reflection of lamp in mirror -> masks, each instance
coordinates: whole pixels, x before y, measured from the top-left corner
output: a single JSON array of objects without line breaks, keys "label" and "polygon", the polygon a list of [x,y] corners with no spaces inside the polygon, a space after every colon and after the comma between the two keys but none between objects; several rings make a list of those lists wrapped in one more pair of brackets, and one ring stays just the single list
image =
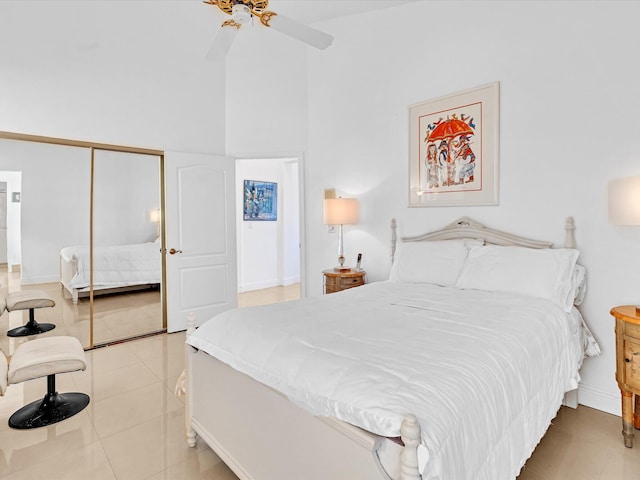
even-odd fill
[{"label": "reflection of lamp in mirror", "polygon": [[339,225],[338,254],[339,267],[334,270],[339,270],[349,271],[350,267],[344,267],[344,262],[343,225],[357,224],[359,215],[358,201],[354,198],[329,198],[324,200],[324,214],[323,223],[327,225]]},{"label": "reflection of lamp in mirror", "polygon": [[157,236],[159,237],[160,235],[161,209],[153,209],[149,211],[149,221],[156,224]]},{"label": "reflection of lamp in mirror", "polygon": [[618,225],[640,225],[640,176],[612,180],[609,184],[609,218],[612,223]]},{"label": "reflection of lamp in mirror", "polygon": [[[616,225],[627,225],[640,226],[640,176],[610,180],[608,192],[608,204],[609,218],[611,222]],[[640,315],[640,306],[636,306],[636,313]]]}]

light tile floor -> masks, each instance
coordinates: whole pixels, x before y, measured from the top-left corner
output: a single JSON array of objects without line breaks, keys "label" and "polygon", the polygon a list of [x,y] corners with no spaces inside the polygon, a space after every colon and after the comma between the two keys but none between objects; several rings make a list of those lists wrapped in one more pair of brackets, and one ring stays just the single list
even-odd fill
[{"label": "light tile floor", "polygon": [[[27,479],[82,480],[88,479],[149,480],[238,480],[229,468],[200,440],[195,448],[187,447],[184,432],[184,399],[174,396],[174,386],[184,365],[184,333],[160,335],[88,351],[88,369],[84,372],[59,375],[57,381],[58,391],[81,391],[91,395],[91,404],[76,416],[50,427],[27,431],[8,429],[7,420],[11,413],[27,403],[42,397],[46,389],[46,379],[38,379],[9,387],[6,397],[0,398],[0,478],[7,480]],[[629,449],[623,447],[620,418],[582,406],[575,410],[563,407],[517,480],[640,480],[640,438],[637,448]]]}]

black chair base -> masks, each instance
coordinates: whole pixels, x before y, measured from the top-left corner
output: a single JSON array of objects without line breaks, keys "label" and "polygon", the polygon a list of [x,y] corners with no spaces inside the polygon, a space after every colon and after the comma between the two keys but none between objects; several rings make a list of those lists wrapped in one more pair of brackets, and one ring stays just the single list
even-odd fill
[{"label": "black chair base", "polygon": [[81,393],[65,393],[61,394],[56,392],[51,396],[47,394],[44,399],[35,401],[23,407],[10,416],[8,423],[10,427],[16,429],[30,429],[42,427],[54,424],[71,417],[83,410],[89,404],[90,400],[88,395]]},{"label": "black chair base", "polygon": [[90,397],[82,393],[59,393],[55,391],[55,374],[48,376],[48,391],[44,398],[33,402],[23,407],[11,415],[8,422],[9,427],[16,429],[30,429],[42,427],[54,424],[71,417],[83,410],[90,403]]},{"label": "black chair base", "polygon": [[47,323],[39,323],[35,320],[34,315],[34,309],[29,309],[29,320],[24,326],[18,327],[12,329],[7,332],[7,336],[12,337],[19,337],[35,335],[43,333],[54,329],[56,326],[55,324]]},{"label": "black chair base", "polygon": [[19,337],[35,335],[43,333],[54,329],[56,325],[48,323],[37,323],[34,325],[26,324],[26,325],[12,329],[7,332],[7,336],[12,337]]}]

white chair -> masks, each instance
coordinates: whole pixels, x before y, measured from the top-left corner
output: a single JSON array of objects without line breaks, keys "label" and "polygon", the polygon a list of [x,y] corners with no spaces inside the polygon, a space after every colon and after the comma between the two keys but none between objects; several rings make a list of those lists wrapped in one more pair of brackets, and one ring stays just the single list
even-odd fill
[{"label": "white chair", "polygon": [[47,376],[47,392],[43,399],[32,402],[13,413],[8,422],[11,428],[20,429],[30,429],[46,426],[59,422],[80,412],[88,405],[90,400],[89,396],[83,393],[57,393],[55,385],[55,374],[86,370],[85,353],[79,340],[74,337],[65,336],[35,339],[22,344],[17,348],[9,364],[5,355],[0,351],[0,395],[4,395],[8,386],[41,377]]},{"label": "white chair", "polygon": [[29,320],[25,325],[11,329],[7,332],[7,336],[12,337],[18,337],[34,335],[46,332],[55,328],[55,324],[47,323],[38,323],[35,319],[35,309],[42,308],[47,308],[55,306],[55,302],[45,291],[37,290],[25,290],[9,293],[6,298],[6,308],[9,312],[21,310],[29,310]]}]

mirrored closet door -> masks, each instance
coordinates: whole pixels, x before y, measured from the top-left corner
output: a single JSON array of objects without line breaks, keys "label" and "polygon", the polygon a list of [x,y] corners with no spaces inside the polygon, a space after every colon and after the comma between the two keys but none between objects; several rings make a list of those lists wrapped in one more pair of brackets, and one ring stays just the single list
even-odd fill
[{"label": "mirrored closet door", "polygon": [[160,163],[158,157],[137,154],[97,150],[94,155],[93,203],[93,336],[95,345],[160,331],[163,327],[161,299],[162,261],[160,231]]},{"label": "mirrored closet door", "polygon": [[[42,335],[70,335],[78,337],[86,348],[165,330],[166,326],[162,281],[164,269],[161,240],[162,172],[163,152],[156,151],[0,132],[0,187],[4,186],[6,201],[4,206],[6,222],[6,245],[0,241],[0,248],[6,249],[6,262],[0,262],[0,297],[20,291],[43,292],[54,300],[55,306],[35,310],[36,322],[56,324],[55,329]],[[29,337],[7,337],[7,331],[28,322],[29,311],[5,312],[0,319],[0,348],[9,355]]]}]

